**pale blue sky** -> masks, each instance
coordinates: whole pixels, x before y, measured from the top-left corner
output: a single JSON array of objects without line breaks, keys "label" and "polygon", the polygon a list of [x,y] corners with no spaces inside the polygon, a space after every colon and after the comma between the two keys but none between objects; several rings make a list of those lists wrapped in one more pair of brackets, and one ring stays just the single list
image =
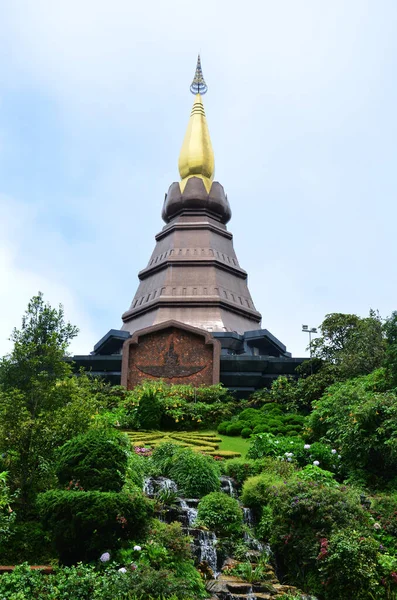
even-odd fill
[{"label": "pale blue sky", "polygon": [[160,213],[165,191],[178,178],[177,161],[193,99],[189,89],[199,49],[209,90],[204,101],[215,153],[216,177],[225,187],[234,214],[229,225],[241,266],[248,271],[250,292],[267,328],[297,356],[304,354],[307,341],[300,324],[319,325],[327,312],[352,312],[365,316],[371,306],[386,316],[397,307],[396,179],[397,133],[397,2],[384,0],[276,0],[249,1],[203,0],[198,4],[175,0],[138,3],[133,0],[4,0],[0,5],[0,355],[8,349],[7,336],[18,323],[29,298],[40,289],[52,303],[63,302],[68,318],[82,329],[72,350],[88,354],[95,342],[111,328],[118,328],[138,285],[137,272],[146,265],[162,223]]}]

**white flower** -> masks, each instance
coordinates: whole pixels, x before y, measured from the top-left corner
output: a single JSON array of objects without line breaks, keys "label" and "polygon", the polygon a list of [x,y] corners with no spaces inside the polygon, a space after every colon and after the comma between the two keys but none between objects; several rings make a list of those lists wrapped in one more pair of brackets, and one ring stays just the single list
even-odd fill
[{"label": "white flower", "polygon": [[134,551],[141,551],[141,546],[137,545],[136,544],[133,548]]},{"label": "white flower", "polygon": [[289,456],[287,459],[288,462],[291,462],[292,460]]},{"label": "white flower", "polygon": [[331,452],[332,454],[336,454],[337,452],[337,450],[336,449],[332,449]]},{"label": "white flower", "polygon": [[290,444],[293,444],[295,442],[291,441]]},{"label": "white flower", "polygon": [[309,444],[305,444],[304,447],[304,449],[308,450],[309,448],[310,450],[311,445]]},{"label": "white flower", "polygon": [[313,460],[313,465],[318,466],[319,466],[320,462],[319,464],[319,461],[315,460],[314,462]]},{"label": "white flower", "polygon": [[126,573],[127,571],[127,569],[123,567],[122,566],[119,570],[118,568],[118,572],[122,573]]},{"label": "white flower", "polygon": [[376,529],[377,530],[381,529],[381,525],[377,522],[375,522],[373,526],[375,530]]},{"label": "white flower", "polygon": [[101,555],[100,560],[102,562],[108,562],[110,559],[110,554],[107,552],[106,552]]},{"label": "white flower", "polygon": [[338,455],[338,459],[341,459],[341,455]]}]

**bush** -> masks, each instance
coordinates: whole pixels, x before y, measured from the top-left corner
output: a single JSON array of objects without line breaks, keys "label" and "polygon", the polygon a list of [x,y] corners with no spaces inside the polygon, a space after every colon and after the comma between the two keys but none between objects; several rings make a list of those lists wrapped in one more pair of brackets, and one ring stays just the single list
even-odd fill
[{"label": "bush", "polygon": [[305,482],[314,482],[326,487],[331,487],[338,488],[339,484],[335,481],[333,473],[329,471],[321,469],[317,466],[313,465],[308,465],[301,470],[293,474],[293,479]]},{"label": "bush", "polygon": [[334,532],[329,539],[322,542],[323,549],[318,558],[320,579],[327,582],[325,586],[318,585],[318,591],[327,600],[344,600],[348,598],[358,598],[362,600],[372,600],[376,598],[384,598],[384,590],[380,585],[380,579],[378,571],[378,554],[379,544],[373,539],[365,536],[354,530],[346,529]]},{"label": "bush", "polygon": [[213,458],[200,454],[189,449],[181,449],[175,453],[169,473],[170,477],[175,481],[181,493],[186,497],[201,497],[213,491],[218,491],[220,486],[219,473],[219,468],[216,462]]},{"label": "bush", "polygon": [[249,408],[245,409],[238,415],[237,420],[232,420],[228,422],[222,422],[218,429],[219,432],[227,435],[242,435],[242,431],[247,429],[251,432],[245,431],[244,437],[249,437],[252,430],[256,433],[261,433],[270,432],[275,434],[282,435],[289,432],[290,434],[295,435],[301,432],[305,418],[302,415],[285,413],[285,410],[275,403],[268,403],[260,409]]},{"label": "bush", "polygon": [[2,538],[0,544],[0,564],[10,564],[14,565],[22,563],[26,561],[33,565],[37,565],[48,564],[54,557],[54,553],[50,541],[49,535],[44,530],[40,522],[34,521],[20,522],[16,521],[11,529],[9,539]]},{"label": "bush", "polygon": [[241,535],[243,520],[243,513],[237,500],[220,492],[213,492],[202,498],[198,505],[198,513],[197,518],[199,523],[214,531],[217,535],[224,536],[230,536]]},{"label": "bush", "polygon": [[50,599],[97,600],[141,600],[145,599],[158,600],[198,600],[206,597],[204,586],[198,573],[190,562],[184,561],[173,568],[157,570],[143,563],[135,570],[127,569],[125,573],[119,571],[114,565],[97,570],[93,565],[79,565],[75,567],[64,567],[56,569],[54,574],[50,576],[44,576],[38,571],[31,571],[27,564],[19,566],[11,573],[4,573],[0,578],[0,593],[2,600],[46,600]]},{"label": "bush", "polygon": [[295,471],[293,464],[288,462],[282,461],[268,457],[258,460],[237,458],[227,461],[222,465],[222,469],[225,475],[232,477],[241,486],[248,477],[260,474],[265,471],[286,479]]},{"label": "bush", "polygon": [[252,508],[258,512],[260,512],[262,507],[268,503],[269,503],[272,498],[274,489],[283,483],[283,479],[279,476],[272,473],[261,473],[263,474],[248,478],[245,482],[243,486],[241,497],[244,506]]},{"label": "bush", "polygon": [[279,568],[293,585],[304,586],[309,580],[317,586],[322,579],[319,571],[320,561],[331,535],[338,531],[351,527],[352,522],[359,533],[365,536],[368,526],[368,515],[361,506],[357,495],[347,488],[342,486],[337,488],[329,487],[317,482],[292,479],[284,481],[275,481],[263,474],[247,480],[244,484],[242,498],[244,503],[254,508],[259,516],[269,517],[263,510],[264,505],[270,507],[272,516],[270,538],[270,543],[278,561]]},{"label": "bush", "polygon": [[59,449],[56,471],[60,484],[69,485],[87,490],[110,491],[120,491],[124,483],[124,476],[126,471],[128,457],[127,446],[129,446],[128,437],[113,431],[92,429],[87,433],[73,438]]},{"label": "bush", "polygon": [[230,424],[230,422],[228,421],[222,421],[218,426],[217,431],[221,434],[225,435],[226,434],[227,428]]},{"label": "bush", "polygon": [[258,474],[260,473],[262,469],[259,461],[255,461],[251,459],[236,458],[227,461],[222,465],[222,469],[225,475],[231,477],[241,486],[247,477]]},{"label": "bush", "polygon": [[217,423],[229,419],[236,411],[238,405],[228,390],[220,385],[196,388],[191,385],[169,385],[162,381],[146,381],[136,387],[126,398],[123,405],[127,417],[130,421],[130,425],[142,429],[181,429],[188,430],[206,427],[212,427]]},{"label": "bush", "polygon": [[141,535],[152,512],[152,504],[140,493],[135,495],[110,492],[71,492],[53,490],[38,495],[37,505],[43,526],[49,533],[55,549],[63,563],[71,564],[81,560],[87,561],[97,559],[104,551],[119,547],[123,540]]},{"label": "bush", "polygon": [[136,416],[138,427],[139,429],[150,430],[158,430],[160,426],[162,414],[162,409],[160,400],[157,391],[148,385],[146,385],[140,398],[138,408],[136,412]]},{"label": "bush", "polygon": [[167,477],[171,474],[170,473],[173,461],[173,458],[176,453],[180,449],[178,445],[169,442],[165,442],[160,444],[153,450],[152,457],[152,470],[154,475],[161,475]]},{"label": "bush", "polygon": [[347,468],[353,472],[360,471],[375,483],[381,478],[388,480],[393,479],[397,466],[397,395],[394,391],[386,392],[378,392],[382,387],[384,380],[384,370],[378,370],[368,375],[332,385],[316,404],[309,420],[309,434],[316,439],[330,444],[339,451]]},{"label": "bush", "polygon": [[232,422],[227,426],[226,430],[226,434],[230,436],[235,436],[240,435],[241,432],[244,427],[244,423],[240,421],[235,421],[237,422]]},{"label": "bush", "polygon": [[143,456],[141,456],[133,452],[130,452],[128,457],[127,468],[125,477],[126,483],[130,483],[140,489],[143,489],[144,480],[149,471],[149,464],[148,459]]},{"label": "bush", "polygon": [[241,437],[244,438],[249,438],[252,432],[252,430],[248,427],[244,427],[241,432]]},{"label": "bush", "polygon": [[247,456],[253,459],[259,459],[268,456],[293,463],[301,467],[318,462],[320,467],[334,472],[340,472],[341,468],[340,455],[337,454],[336,450],[322,443],[316,442],[312,444],[306,444],[300,437],[285,436],[277,437],[270,433],[263,433],[252,436]]}]

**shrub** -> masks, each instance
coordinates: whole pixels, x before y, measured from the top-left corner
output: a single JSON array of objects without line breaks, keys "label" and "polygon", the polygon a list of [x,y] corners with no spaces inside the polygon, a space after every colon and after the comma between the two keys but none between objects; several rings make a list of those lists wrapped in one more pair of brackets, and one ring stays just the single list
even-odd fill
[{"label": "shrub", "polygon": [[[302,586],[310,579],[318,583],[321,579],[319,571],[320,559],[324,554],[328,543],[321,540],[328,540],[335,532],[351,527],[352,523],[361,536],[368,528],[368,516],[361,506],[358,497],[346,487],[333,488],[325,486],[313,481],[304,481],[291,479],[274,485],[260,485],[260,481],[255,485],[248,479],[245,485],[247,499],[258,509],[267,504],[272,510],[272,521],[270,541],[281,569],[293,584]],[[263,474],[256,479],[262,478]]]},{"label": "shrub", "polygon": [[318,589],[326,600],[344,600],[348,598],[358,598],[362,600],[372,600],[376,598],[384,597],[384,590],[380,587],[378,568],[378,551],[379,545],[374,539],[364,536],[355,530],[345,529],[333,533],[327,543],[323,542],[322,550],[317,558],[319,569],[320,578],[327,582],[325,586],[319,584]]},{"label": "shrub", "polygon": [[113,431],[92,429],[87,433],[73,438],[59,449],[56,471],[60,484],[66,485],[72,482],[86,490],[111,491],[120,491],[124,482],[124,476],[127,466],[128,454],[126,444],[130,445],[125,435]]},{"label": "shrub", "polygon": [[128,457],[127,468],[125,478],[127,483],[131,483],[137,487],[137,488],[142,489],[144,482],[144,477],[148,474],[149,470],[149,464],[147,459],[143,456],[138,455],[134,452],[130,452]]},{"label": "shrub", "polygon": [[160,428],[160,425],[162,413],[162,408],[157,390],[146,384],[144,387],[143,392],[139,400],[139,404],[136,413],[137,422],[140,429],[150,430],[153,429],[155,430]]},{"label": "shrub", "polygon": [[270,433],[263,433],[252,436],[247,456],[254,459],[262,458],[268,456],[297,464],[298,466],[303,467],[318,461],[320,467],[338,473],[341,469],[340,457],[335,450],[325,444],[317,442],[311,444],[306,444],[301,438],[297,437],[285,436],[277,437]]},{"label": "shrub", "polygon": [[76,567],[67,567],[57,568],[52,576],[44,576],[38,571],[31,571],[27,564],[19,566],[11,573],[4,573],[0,579],[0,592],[2,600],[37,600],[57,599],[90,600],[141,600],[145,599],[158,600],[198,600],[206,597],[204,586],[198,573],[190,562],[184,561],[172,568],[157,570],[143,563],[135,571],[128,568],[125,573],[120,573],[114,565],[97,570],[93,565],[85,565],[81,564]]},{"label": "shrub", "polygon": [[208,451],[205,449],[207,455],[228,459],[240,457],[241,453],[236,451],[226,450],[212,450]]},{"label": "shrub", "polygon": [[176,482],[179,490],[187,497],[200,497],[214,491],[218,491],[220,486],[219,475],[219,467],[213,458],[200,454],[189,449],[181,449],[176,452],[173,458],[169,474],[172,479]]},{"label": "shrub", "polygon": [[231,436],[235,436],[240,435],[241,432],[244,427],[244,423],[240,421],[235,421],[237,422],[232,422],[227,426],[226,430],[226,434]]},{"label": "shrub", "polygon": [[249,438],[252,432],[252,430],[248,427],[244,427],[241,432],[241,437],[244,438]]},{"label": "shrub", "polygon": [[165,442],[158,445],[154,450],[152,456],[153,473],[156,475],[161,475],[167,477],[170,475],[171,468],[172,466],[173,458],[177,451],[180,449],[178,445],[169,442]]},{"label": "shrub", "polygon": [[17,522],[12,525],[9,539],[1,538],[0,547],[0,564],[19,564],[26,561],[33,565],[36,564],[47,564],[50,560],[54,558],[54,554],[48,533],[44,531],[40,522],[35,521]]},{"label": "shrub", "polygon": [[226,433],[227,427],[229,426],[230,422],[228,421],[222,421],[218,426],[217,431],[221,434],[225,435]]},{"label": "shrub", "polygon": [[71,564],[80,560],[92,560],[97,558],[106,550],[117,548],[123,540],[140,535],[144,529],[152,512],[152,504],[140,493],[135,495],[110,492],[72,492],[53,490],[38,495],[37,505],[44,529],[49,532],[54,546],[62,563]]},{"label": "shrub", "polygon": [[198,507],[198,513],[197,518],[199,523],[206,526],[220,536],[233,536],[241,534],[243,519],[243,513],[237,500],[220,492],[212,492],[200,500]]},{"label": "shrub", "polygon": [[7,472],[0,472],[0,540],[3,541],[7,539],[10,534],[11,528],[14,522],[15,518],[15,514],[10,508],[10,502],[14,500],[14,496],[10,492],[7,482]]},{"label": "shrub", "polygon": [[273,492],[276,487],[277,486],[283,483],[283,478],[272,473],[261,473],[263,474],[248,478],[245,482],[242,490],[241,499],[244,505],[253,508],[259,513],[263,505],[267,504],[272,498]]},{"label": "shrub", "polygon": [[237,481],[238,485],[241,486],[248,477],[260,474],[265,471],[286,479],[294,472],[294,468],[293,464],[268,457],[258,460],[238,458],[226,461],[222,466],[223,473]]},{"label": "shrub", "polygon": [[397,395],[394,391],[378,392],[384,380],[383,370],[379,370],[367,375],[332,385],[316,404],[309,418],[309,434],[318,440],[328,443],[339,450],[347,467],[353,472],[360,470],[375,482],[381,477],[389,481],[393,477],[397,467]]},{"label": "shrub", "polygon": [[162,381],[146,381],[136,387],[126,398],[123,406],[131,424],[143,429],[195,429],[199,427],[207,427],[228,419],[234,414],[238,405],[227,389],[220,385],[196,388],[191,385],[169,385]]},{"label": "shrub", "polygon": [[298,471],[293,475],[293,479],[305,482],[314,482],[326,487],[331,487],[338,488],[339,484],[335,481],[333,473],[329,471],[322,469],[317,466],[313,465],[306,465],[302,470]]}]

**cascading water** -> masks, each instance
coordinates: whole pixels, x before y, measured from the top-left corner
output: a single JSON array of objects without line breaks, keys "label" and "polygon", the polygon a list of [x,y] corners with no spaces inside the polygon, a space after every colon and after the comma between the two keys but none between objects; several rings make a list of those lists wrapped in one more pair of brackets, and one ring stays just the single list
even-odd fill
[{"label": "cascading water", "polygon": [[198,512],[196,508],[190,507],[187,503],[185,499],[181,498],[178,498],[182,510],[186,512],[187,517],[188,527],[192,527],[193,524],[197,517]]},{"label": "cascading water", "polygon": [[149,477],[144,480],[143,491],[147,496],[152,497],[159,492],[163,490],[168,490],[175,493],[177,492],[177,487],[176,483],[172,480],[168,478],[164,477]]},{"label": "cascading water", "polygon": [[243,513],[243,521],[248,527],[252,528],[253,524],[253,520],[252,511],[251,509],[246,507],[242,507]]},{"label": "cascading water", "polygon": [[199,557],[199,563],[206,562],[212,571],[216,579],[218,574],[217,567],[217,556],[216,547],[217,539],[215,533],[210,531],[202,530],[198,530],[198,541],[200,550]]},{"label": "cascading water", "polygon": [[251,509],[246,507],[242,507],[243,513],[243,522],[249,529],[249,531],[244,531],[244,540],[251,549],[263,553],[265,550],[267,554],[271,555],[271,550],[269,545],[265,545],[255,538],[251,533],[253,526],[253,514]]},{"label": "cascading water", "polygon": [[225,493],[234,498],[237,497],[237,493],[235,489],[234,482],[230,477],[225,476],[221,476],[220,479],[221,487],[221,491]]}]

